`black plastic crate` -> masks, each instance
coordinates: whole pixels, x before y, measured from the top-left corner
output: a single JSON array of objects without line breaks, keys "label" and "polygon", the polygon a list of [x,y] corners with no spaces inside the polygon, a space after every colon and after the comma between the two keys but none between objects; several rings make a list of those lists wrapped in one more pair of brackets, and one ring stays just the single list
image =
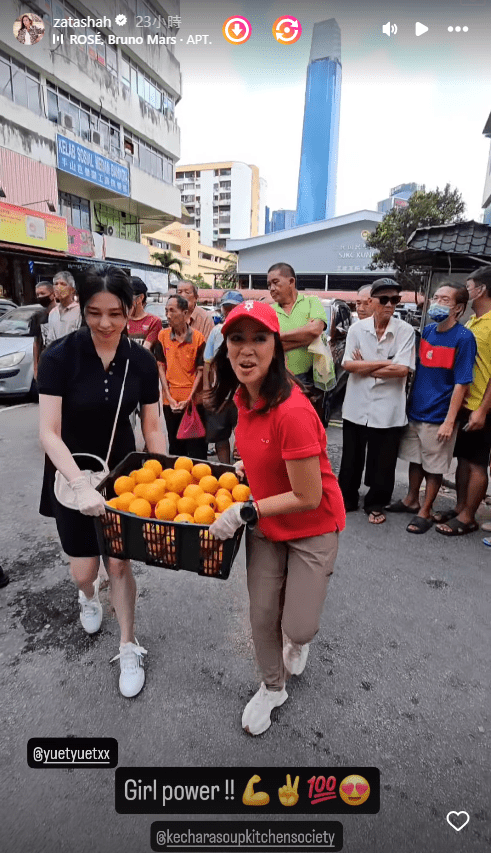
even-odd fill
[{"label": "black plastic crate", "polygon": [[[190,571],[208,577],[227,579],[238,551],[244,527],[239,528],[232,538],[222,541],[215,539],[210,535],[208,525],[203,525],[141,518],[130,513],[106,507],[106,514],[95,518],[98,541],[103,554],[120,559],[130,559],[167,569]],[[147,459],[157,459],[166,468],[173,467],[178,456],[167,456],[133,451],[100,483],[97,489],[107,499],[113,496],[115,479],[141,467]],[[233,466],[207,462],[216,478],[226,471],[236,472]],[[192,459],[194,464],[200,463],[205,460]]]}]

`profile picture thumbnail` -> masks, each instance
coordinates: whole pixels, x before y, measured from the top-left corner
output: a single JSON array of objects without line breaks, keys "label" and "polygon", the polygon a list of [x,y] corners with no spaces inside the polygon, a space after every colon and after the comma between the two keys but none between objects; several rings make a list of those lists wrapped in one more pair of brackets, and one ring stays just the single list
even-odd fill
[{"label": "profile picture thumbnail", "polygon": [[43,38],[45,30],[45,26],[41,17],[33,12],[26,12],[17,18],[13,25],[13,29],[14,35],[19,42],[26,45],[34,45]]}]

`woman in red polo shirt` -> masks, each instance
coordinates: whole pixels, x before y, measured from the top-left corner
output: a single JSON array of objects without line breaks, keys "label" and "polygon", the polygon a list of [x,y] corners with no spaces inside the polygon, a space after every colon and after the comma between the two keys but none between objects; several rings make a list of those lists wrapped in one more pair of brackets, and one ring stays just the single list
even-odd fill
[{"label": "woman in red polo shirt", "polygon": [[256,654],[264,678],[261,687],[244,709],[242,727],[254,736],[269,728],[271,711],[286,702],[285,678],[290,674],[300,675],[306,664],[310,642],[318,631],[329,579],[333,569],[338,547],[338,532],[344,528],[345,518],[343,499],[326,454],[326,435],[318,416],[292,375],[286,369],[277,315],[272,306],[249,300],[231,311],[222,328],[224,341],[215,358],[217,377],[211,393],[211,403],[216,410],[233,397],[238,407],[236,441],[254,500],[230,507],[209,529],[219,540],[231,537],[240,525],[247,522],[246,559],[252,631]]}]

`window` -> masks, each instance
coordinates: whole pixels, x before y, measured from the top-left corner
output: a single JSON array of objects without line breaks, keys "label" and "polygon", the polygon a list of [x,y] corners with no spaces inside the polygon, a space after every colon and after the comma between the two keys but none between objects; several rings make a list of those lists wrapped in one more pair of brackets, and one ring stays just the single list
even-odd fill
[{"label": "window", "polygon": [[72,194],[63,192],[59,192],[59,205],[60,215],[66,219],[68,225],[89,231],[91,230],[90,207],[89,200],[81,198]]},{"label": "window", "polygon": [[125,213],[100,203],[94,203],[94,210],[95,220],[97,229],[103,229],[103,233],[108,233],[111,228],[111,236],[117,237],[135,242],[139,242],[139,227],[137,217],[128,213]]},{"label": "window", "polygon": [[[167,119],[174,120],[175,110],[175,102],[173,97],[153,78],[142,70],[134,61],[124,54],[122,54],[121,67],[121,77],[122,83],[136,93],[147,103],[158,111],[164,114]],[[189,174],[194,178],[194,172]],[[162,25],[160,29],[162,32]]]},{"label": "window", "polygon": [[39,115],[42,113],[39,75],[14,59],[0,52],[0,95],[4,95],[16,103],[26,107]]}]

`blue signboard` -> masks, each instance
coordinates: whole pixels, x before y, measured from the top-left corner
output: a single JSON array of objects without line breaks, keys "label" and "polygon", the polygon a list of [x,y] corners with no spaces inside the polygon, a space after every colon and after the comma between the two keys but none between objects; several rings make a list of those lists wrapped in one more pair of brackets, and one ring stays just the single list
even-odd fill
[{"label": "blue signboard", "polygon": [[126,196],[130,196],[129,179],[129,171],[127,167],[98,154],[94,151],[57,133],[57,167],[61,170],[119,194]]}]

